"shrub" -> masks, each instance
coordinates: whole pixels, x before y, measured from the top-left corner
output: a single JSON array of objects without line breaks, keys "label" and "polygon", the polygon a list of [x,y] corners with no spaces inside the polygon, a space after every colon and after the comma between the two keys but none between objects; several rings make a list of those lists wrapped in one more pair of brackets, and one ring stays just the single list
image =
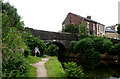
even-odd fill
[{"label": "shrub", "polygon": [[[40,41],[40,36],[36,37],[35,38],[29,30],[26,30],[22,32],[22,38],[23,38],[25,43],[27,44],[30,49],[30,50],[34,51],[34,50],[37,44],[39,48],[39,49],[41,53],[40,55],[43,56],[43,54],[46,48],[46,44],[41,40]],[[32,53],[34,53],[33,51]]]},{"label": "shrub", "polygon": [[114,45],[114,52],[115,54],[120,55],[120,43],[118,43]]},{"label": "shrub", "polygon": [[66,76],[69,77],[77,77],[81,79],[82,78],[84,74],[81,66],[77,66],[77,64],[73,62],[67,62],[69,63],[64,63],[65,71]]},{"label": "shrub", "polygon": [[46,54],[53,56],[58,56],[58,50],[59,50],[58,46],[57,46],[54,44],[50,44],[46,50]]},{"label": "shrub", "polygon": [[64,29],[62,29],[62,32],[66,32],[73,33],[78,33],[78,25],[71,24],[67,24],[69,25],[66,25]]},{"label": "shrub", "polygon": [[94,41],[90,38],[86,38],[82,39],[78,41],[72,41],[69,46],[68,48],[68,52],[71,53],[71,52],[77,54],[79,53],[80,56],[86,56],[86,58],[95,58],[99,56],[100,55],[99,51],[95,51],[94,46]]},{"label": "shrub", "polygon": [[88,24],[84,21],[82,21],[80,26],[79,29],[79,34],[78,35],[79,39],[82,39],[87,37],[87,25],[85,24]]},{"label": "shrub", "polygon": [[103,51],[101,52],[105,52],[104,53],[106,52],[109,53],[113,45],[113,43],[108,39],[104,39],[103,41],[102,48],[103,46]]},{"label": "shrub", "polygon": [[73,49],[75,50],[73,51],[79,53],[80,57],[82,54],[82,56],[86,56],[88,58],[94,58],[98,56],[99,56],[99,52],[97,52],[95,51],[93,46],[94,42],[91,38],[85,38],[81,40],[76,43]]},{"label": "shrub", "polygon": [[120,34],[120,23],[119,26],[117,28],[117,33]]},{"label": "shrub", "polygon": [[[21,20],[20,22],[21,18],[18,14],[17,11],[17,9],[13,6],[11,6],[7,1],[6,3],[2,3],[2,11],[6,13],[5,14],[7,13],[7,17],[8,16],[5,21],[3,25],[5,27],[9,25],[9,27],[15,27],[19,30],[22,30],[24,27],[23,28],[24,24]],[[4,14],[4,13],[3,12],[3,14]],[[3,23],[3,22],[2,21],[2,23]]]},{"label": "shrub", "polygon": [[20,32],[16,29],[14,28],[10,28],[12,29],[8,30],[7,34],[4,38],[3,36],[2,53],[2,57],[3,55],[2,62],[2,71],[3,77],[21,77],[25,76],[25,75],[27,68],[27,62],[23,55],[24,53],[24,48],[25,44],[22,39],[21,36]]},{"label": "shrub", "polygon": [[108,39],[101,37],[95,37],[93,38],[94,42],[94,46],[93,44],[95,51],[102,53],[100,54],[102,54],[106,52],[109,53],[112,47],[113,43]]},{"label": "shrub", "polygon": [[77,42],[76,41],[72,41],[68,47],[67,49],[68,53],[78,53],[76,52],[75,52],[73,48],[74,48],[74,46]]}]

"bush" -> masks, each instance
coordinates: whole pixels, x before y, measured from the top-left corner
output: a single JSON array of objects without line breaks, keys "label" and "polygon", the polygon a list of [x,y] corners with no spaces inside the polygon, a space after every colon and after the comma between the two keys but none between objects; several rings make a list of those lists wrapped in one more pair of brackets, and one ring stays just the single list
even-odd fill
[{"label": "bush", "polygon": [[73,62],[67,62],[69,63],[64,63],[65,71],[66,76],[69,77],[77,77],[81,79],[82,79],[82,78],[84,74],[81,66],[77,66],[77,64]]},{"label": "bush", "polygon": [[114,45],[114,52],[115,54],[120,55],[120,43],[118,43]]},{"label": "bush", "polygon": [[77,42],[76,41],[72,41],[68,47],[67,49],[68,53],[78,53],[76,52],[75,52],[73,48],[74,48],[74,46]]},{"label": "bush", "polygon": [[[40,41],[40,36],[36,37],[33,36],[31,32],[27,29],[26,30],[22,32],[22,37],[24,40],[24,42],[28,45],[29,49],[27,50],[31,49],[30,50],[34,51],[34,50],[36,46],[37,44],[41,53],[40,55],[43,56],[43,54],[46,48],[46,44],[41,40]],[[32,53],[34,53],[33,51]]]},{"label": "bush", "polygon": [[102,48],[103,46],[103,51],[101,52],[105,52],[104,53],[106,52],[109,53],[113,45],[113,43],[108,39],[104,39],[103,41]]},{"label": "bush", "polygon": [[66,25],[64,29],[62,29],[62,32],[66,32],[73,33],[78,33],[78,25],[71,24],[67,24],[69,25]]},{"label": "bush", "polygon": [[109,53],[112,47],[113,43],[108,39],[101,37],[94,37],[93,41],[94,39],[94,46],[93,44],[95,51],[102,53],[100,54],[103,54],[106,52]]},{"label": "bush", "polygon": [[95,51],[93,46],[94,42],[91,38],[85,38],[81,40],[76,43],[73,48],[75,50],[73,51],[79,53],[80,56],[86,56],[88,58],[94,58],[98,56],[99,56],[99,52],[97,52]]},{"label": "bush", "polygon": [[87,37],[88,36],[87,31],[87,27],[86,23],[87,25],[86,21],[82,21],[80,27],[79,28],[79,32],[78,36],[79,40]]},{"label": "bush", "polygon": [[57,46],[54,44],[50,44],[46,50],[46,54],[53,56],[58,56],[58,50],[59,50],[58,46]]},{"label": "bush", "polygon": [[117,33],[120,34],[120,23],[119,26],[117,28]]},{"label": "bush", "polygon": [[27,62],[23,55],[24,53],[24,48],[25,44],[21,37],[21,36],[20,32],[16,29],[14,28],[10,28],[12,29],[8,30],[7,34],[4,38],[3,36],[2,51],[2,58],[3,56],[2,61],[2,71],[3,77],[24,77],[27,69]]}]

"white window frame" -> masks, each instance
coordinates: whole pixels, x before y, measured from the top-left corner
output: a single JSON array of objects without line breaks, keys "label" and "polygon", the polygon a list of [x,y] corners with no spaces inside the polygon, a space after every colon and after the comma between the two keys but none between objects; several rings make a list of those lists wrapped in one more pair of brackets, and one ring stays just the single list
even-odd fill
[{"label": "white window frame", "polygon": [[95,24],[93,22],[93,30],[95,30]]},{"label": "white window frame", "polygon": [[87,22],[87,27],[89,30],[89,22]]}]

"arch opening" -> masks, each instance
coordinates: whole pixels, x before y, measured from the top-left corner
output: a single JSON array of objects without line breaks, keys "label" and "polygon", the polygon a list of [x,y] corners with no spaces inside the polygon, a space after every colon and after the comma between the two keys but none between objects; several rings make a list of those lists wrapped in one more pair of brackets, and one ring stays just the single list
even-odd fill
[{"label": "arch opening", "polygon": [[52,42],[51,42],[48,44],[47,45],[48,47],[51,43],[57,45],[59,47],[58,54],[58,60],[62,57],[66,55],[66,50],[65,46],[61,43],[56,41]]}]

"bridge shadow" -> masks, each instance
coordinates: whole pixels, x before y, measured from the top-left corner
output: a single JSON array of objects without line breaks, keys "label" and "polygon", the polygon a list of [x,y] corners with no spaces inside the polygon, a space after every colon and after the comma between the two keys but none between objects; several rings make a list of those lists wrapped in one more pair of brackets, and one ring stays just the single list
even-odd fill
[{"label": "bridge shadow", "polygon": [[66,55],[66,50],[65,46],[61,43],[57,41],[53,42],[49,42],[51,43],[47,44],[49,47],[50,44],[54,44],[58,46],[59,47],[58,54],[58,59],[60,59],[62,57]]}]

